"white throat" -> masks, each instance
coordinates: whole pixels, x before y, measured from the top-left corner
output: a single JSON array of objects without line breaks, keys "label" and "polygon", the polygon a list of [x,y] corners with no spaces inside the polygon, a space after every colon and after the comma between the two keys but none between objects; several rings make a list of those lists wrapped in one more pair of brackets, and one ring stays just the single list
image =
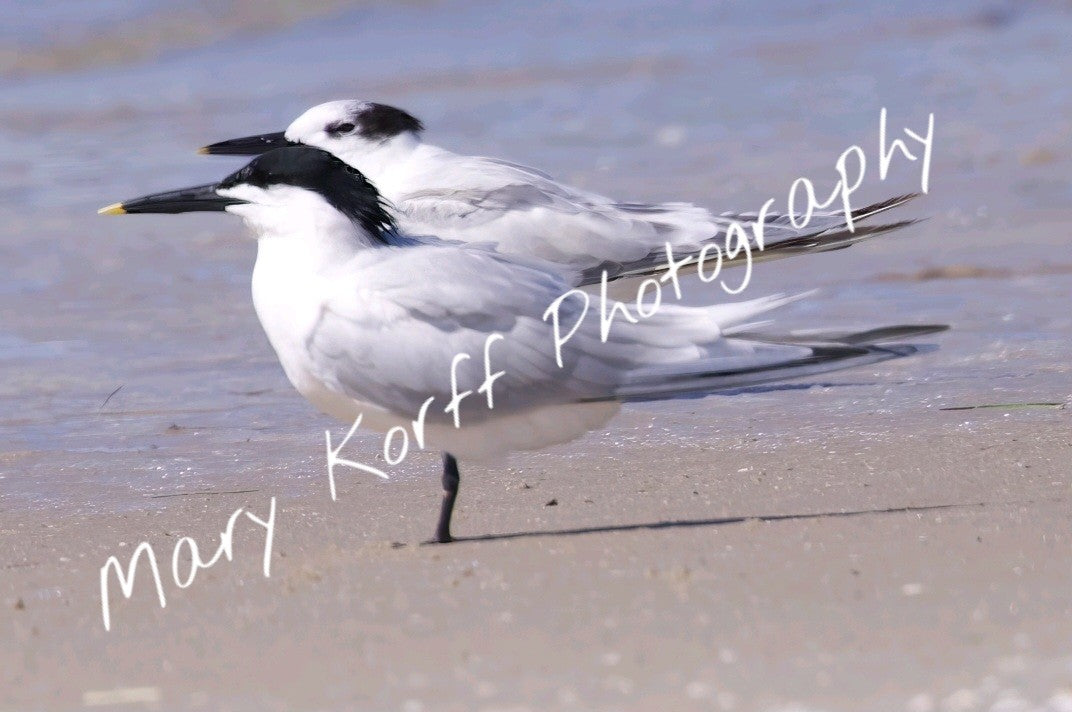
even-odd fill
[{"label": "white throat", "polygon": [[293,271],[318,272],[346,261],[359,251],[376,247],[382,244],[378,239],[356,224],[315,192],[288,185],[276,185],[267,189],[239,186],[225,192],[230,196],[251,201],[249,203],[229,206],[228,211],[241,217],[258,240],[258,262],[264,256],[278,256],[287,260]]},{"label": "white throat", "polygon": [[334,152],[338,157],[364,174],[369,180],[384,196],[390,198],[396,189],[396,176],[405,173],[407,165],[424,144],[418,134],[411,132],[405,132],[378,143],[371,143],[363,139],[356,139],[357,143],[346,148],[338,146],[322,147]]},{"label": "white throat", "polygon": [[291,382],[307,397],[320,387],[305,367],[305,339],[322,315],[322,306],[331,288],[337,281],[332,274],[360,253],[382,244],[314,192],[288,186],[274,186],[266,190],[250,188],[250,192],[261,190],[257,203],[229,206],[228,211],[241,216],[258,239],[257,257],[252,276],[252,297],[259,319]]}]

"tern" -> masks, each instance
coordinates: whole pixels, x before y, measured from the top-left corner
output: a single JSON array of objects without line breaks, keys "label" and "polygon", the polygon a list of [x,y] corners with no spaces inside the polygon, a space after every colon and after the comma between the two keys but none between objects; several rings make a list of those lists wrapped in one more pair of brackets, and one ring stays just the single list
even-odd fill
[{"label": "tern", "polygon": [[[920,350],[915,344],[888,343],[945,329],[936,325],[886,327],[862,332],[805,332],[776,335],[756,329],[761,316],[797,297],[775,296],[705,307],[664,304],[646,319],[615,321],[607,331],[576,288],[576,274],[553,262],[499,252],[486,245],[413,239],[397,226],[375,187],[361,172],[329,153],[313,147],[295,146],[270,150],[218,183],[150,195],[100,209],[104,214],[224,211],[241,217],[258,240],[251,290],[258,318],[290,382],[311,404],[330,416],[381,432],[422,422],[423,446],[443,450],[443,497],[433,542],[452,542],[451,518],[460,480],[458,459],[486,458],[568,441],[606,423],[625,401],[668,398],[785,379],[906,356]],[[572,330],[564,340],[556,327],[562,323]]]},{"label": "tern", "polygon": [[816,211],[801,228],[788,215],[765,211],[716,214],[684,202],[658,203],[623,202],[569,186],[536,169],[494,158],[458,154],[423,141],[423,123],[403,109],[368,101],[341,100],[316,105],[294,120],[284,132],[268,133],[219,142],[200,148],[201,153],[217,155],[254,155],[286,145],[301,144],[326,150],[366,175],[391,206],[401,230],[413,235],[434,235],[442,240],[492,244],[498,252],[543,259],[578,271],[578,284],[597,284],[605,272],[608,280],[649,275],[664,268],[667,244],[677,253],[696,254],[714,239],[726,239],[731,225],[758,225],[763,240],[750,235],[748,252],[734,255],[725,266],[847,247],[858,241],[909,225],[914,221],[859,226],[859,222],[903,204],[917,195],[901,195],[852,211],[853,225],[850,229],[842,212]]}]

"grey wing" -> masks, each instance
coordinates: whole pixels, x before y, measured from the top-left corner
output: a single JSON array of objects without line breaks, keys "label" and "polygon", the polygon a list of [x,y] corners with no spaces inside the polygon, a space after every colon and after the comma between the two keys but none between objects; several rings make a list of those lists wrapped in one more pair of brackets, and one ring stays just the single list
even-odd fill
[{"label": "grey wing", "polygon": [[[323,303],[319,318],[306,340],[308,360],[317,379],[333,392],[382,408],[403,417],[415,417],[430,396],[429,420],[443,420],[454,393],[473,392],[462,404],[461,420],[472,423],[486,420],[491,414],[481,390],[490,373],[505,372],[492,386],[494,416],[530,411],[541,406],[616,399],[624,394],[622,387],[655,378],[692,376],[715,369],[759,367],[805,353],[802,348],[723,338],[723,329],[754,321],[757,316],[788,301],[777,297],[706,307],[663,306],[653,316],[634,322],[619,318],[607,333],[602,333],[599,304],[553,271],[480,249],[451,247],[384,248],[363,253],[334,280],[342,285]],[[560,335],[573,334],[557,351],[552,326],[556,314],[560,324]],[[452,364],[460,353],[455,379],[452,386]]]},{"label": "grey wing", "polygon": [[[901,206],[919,195],[906,194],[872,204],[853,211],[853,229],[849,229],[843,212],[817,212],[805,226],[796,228],[788,214],[767,213],[764,220],[764,241],[761,246],[755,239],[752,225],[760,216],[756,213],[725,213],[713,219],[720,232],[713,238],[703,240],[694,245],[671,244],[675,262],[690,256],[694,261],[689,269],[694,269],[701,254],[714,265],[714,256],[719,255],[721,267],[726,268],[808,254],[844,249],[864,240],[896,231],[916,223],[912,219],[878,224],[858,224],[876,215]],[[667,269],[666,246],[664,242],[642,257],[629,261],[606,260],[582,270],[579,285],[599,284],[605,271],[608,281],[653,275]],[[738,239],[727,242],[727,231],[733,223],[742,227],[746,244],[738,245]],[[635,204],[630,209],[639,212],[648,211],[655,215],[661,207]],[[708,273],[714,268],[707,266]]]},{"label": "grey wing", "polygon": [[[777,296],[707,307],[664,306],[650,318],[635,323],[619,320],[604,338],[598,315],[585,312],[588,297],[551,270],[512,261],[490,251],[449,246],[368,250],[347,267],[349,277],[323,305],[320,317],[305,343],[315,376],[330,390],[361,402],[373,404],[404,418],[416,418],[430,397],[427,421],[446,421],[454,417],[446,411],[455,393],[472,392],[461,404],[459,418],[464,425],[482,422],[494,417],[528,412],[545,406],[636,398],[658,398],[796,377],[912,354],[914,349],[875,346],[875,342],[930,333],[945,327],[899,326],[856,333],[816,332],[771,338],[748,330],[761,315],[794,299]],[[557,356],[549,322],[543,318],[549,305],[566,292],[580,299],[559,301],[563,333],[579,322],[579,328]],[[488,406],[483,384],[498,371],[504,372],[491,386],[493,407]],[[458,362],[453,386],[451,367],[459,354],[469,355]]]},{"label": "grey wing", "polygon": [[[403,227],[412,232],[425,232],[450,240],[491,244],[499,252],[543,259],[583,272],[581,284],[597,283],[605,271],[611,280],[652,274],[665,268],[665,247],[669,242],[676,256],[697,255],[711,243],[726,246],[726,232],[733,223],[744,227],[749,249],[725,256],[725,267],[841,248],[910,225],[912,220],[847,228],[845,217],[840,211],[817,211],[805,226],[796,227],[788,214],[767,212],[764,222],[765,239],[761,249],[750,228],[759,214],[727,212],[717,216],[692,204],[623,202],[565,185],[534,169],[490,158],[458,157],[441,170],[418,181],[421,187],[399,197],[396,204]],[[853,210],[854,224],[900,206],[918,196],[909,193]]]},{"label": "grey wing", "polygon": [[[486,394],[478,392],[490,372],[505,371],[491,386],[495,415],[524,411],[548,403],[565,403],[604,397],[612,392],[614,375],[607,365],[576,350],[569,353],[562,369],[557,366],[548,323],[541,318],[548,305],[570,286],[556,274],[532,265],[505,263],[501,257],[485,250],[424,247],[377,251],[375,263],[365,255],[353,267],[351,280],[324,302],[317,322],[305,343],[316,377],[333,391],[362,402],[376,404],[402,417],[415,417],[429,396],[434,399],[428,411],[428,422],[450,418],[444,411],[454,392],[472,391],[462,403],[460,418],[465,422],[479,422],[489,416]],[[457,354],[468,354],[456,366],[457,386],[451,386],[451,366]]]},{"label": "grey wing", "polygon": [[468,157],[450,162],[445,169],[414,179],[415,188],[393,198],[400,224],[408,232],[433,234],[445,239],[493,245],[499,252],[542,259],[575,269],[587,269],[610,261],[625,263],[641,259],[666,242],[695,245],[717,233],[717,222],[706,210],[682,203],[670,203],[654,206],[619,202],[556,182],[538,171],[492,159]]}]

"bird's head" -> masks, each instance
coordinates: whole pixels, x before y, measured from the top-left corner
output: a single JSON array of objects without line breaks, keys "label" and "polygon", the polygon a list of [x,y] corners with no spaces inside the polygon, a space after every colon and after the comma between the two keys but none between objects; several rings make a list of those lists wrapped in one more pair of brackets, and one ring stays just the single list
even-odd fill
[{"label": "bird's head", "polygon": [[396,139],[415,140],[423,129],[422,122],[404,110],[378,103],[350,100],[343,100],[324,103],[311,108],[292,122],[285,132],[261,134],[219,142],[202,148],[201,153],[216,155],[253,155],[285,145],[299,144],[317,147],[336,155],[352,165],[362,165],[363,158],[383,148],[385,144]]},{"label": "bird's head", "polygon": [[376,189],[360,172],[329,153],[312,147],[297,145],[273,149],[253,159],[249,164],[216,183],[149,195],[101,208],[101,214],[172,213],[224,211],[241,216],[261,235],[300,225],[316,228],[344,217],[378,241],[383,241],[386,234],[394,230],[394,224]]}]

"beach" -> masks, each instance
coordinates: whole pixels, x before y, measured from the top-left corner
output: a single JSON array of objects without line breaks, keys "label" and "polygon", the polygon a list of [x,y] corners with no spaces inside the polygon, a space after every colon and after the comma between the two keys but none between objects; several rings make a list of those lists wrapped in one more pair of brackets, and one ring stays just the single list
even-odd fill
[{"label": "beach", "polygon": [[[226,3],[214,28],[211,7],[109,2],[92,9],[23,12],[0,36],[0,470],[0,711],[85,709],[234,710],[757,710],[765,712],[1067,712],[1072,706],[1072,252],[1069,248],[1072,98],[1063,81],[1072,67],[1072,15],[1063,3],[868,3],[841,9],[822,2],[735,4],[629,2],[528,6],[447,0],[443,2],[277,4],[266,16],[252,3]],[[440,500],[440,453],[414,451],[384,479],[350,469],[336,471],[337,499],[330,496],[324,430],[338,443],[349,428],[315,412],[288,384],[251,308],[249,278],[256,248],[238,219],[222,215],[100,217],[97,207],[149,192],[219,180],[243,161],[195,155],[199,145],[282,128],[309,105],[351,96],[402,106],[423,120],[430,142],[535,166],[586,189],[635,201],[683,200],[718,211],[757,211],[769,197],[781,211],[793,181],[803,175],[830,191],[842,151],[859,144],[870,164],[853,204],[921,190],[919,164],[897,160],[878,178],[879,117],[920,132],[934,114],[934,147],[927,193],[890,215],[920,223],[842,251],[759,264],[740,298],[691,277],[682,282],[688,304],[819,290],[779,311],[775,324],[860,329],[888,323],[950,324],[924,354],[845,371],[688,399],[628,404],[608,426],[571,443],[490,463],[463,463],[453,545],[428,546]],[[129,600],[111,577],[108,629],[102,616],[101,571],[111,556],[123,567],[146,541]],[[346,446],[351,456],[382,465],[382,437],[360,431]],[[209,560],[232,522],[233,550],[202,570],[190,570],[191,539]],[[160,589],[148,571],[148,547],[159,562]]]}]

